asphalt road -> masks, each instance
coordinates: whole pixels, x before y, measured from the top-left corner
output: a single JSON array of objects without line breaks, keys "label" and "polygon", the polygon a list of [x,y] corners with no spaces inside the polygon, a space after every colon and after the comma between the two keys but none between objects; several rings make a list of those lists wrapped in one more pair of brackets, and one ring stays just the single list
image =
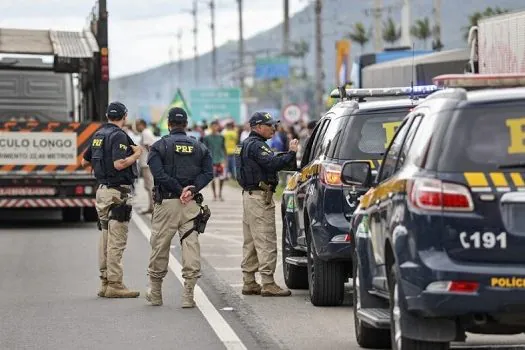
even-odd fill
[{"label": "asphalt road", "polygon": [[[99,234],[94,224],[64,224],[48,213],[17,213],[18,218],[11,213],[1,213],[0,246],[0,349],[172,349],[176,348],[215,349],[358,349],[354,334],[350,288],[343,306],[320,308],[311,305],[306,291],[293,291],[293,296],[286,298],[267,298],[241,295],[242,274],[239,267],[242,256],[242,244],[240,192],[236,188],[225,187],[225,202],[207,202],[213,212],[205,234],[201,236],[203,264],[203,276],[196,291],[197,309],[180,308],[181,283],[180,279],[180,248],[175,239],[172,246],[171,270],[164,283],[164,305],[160,307],[148,306],[143,297],[147,284],[146,270],[149,256],[149,217],[134,214],[124,258],[125,284],[142,292],[138,299],[106,299],[95,296],[98,288],[97,249]],[[469,335],[469,343],[454,346],[464,348],[525,348],[525,336],[510,336],[502,337]],[[283,286],[282,268],[279,263],[276,275],[277,282]],[[139,203],[144,199],[139,187]],[[277,215],[278,231],[280,236],[280,219]],[[206,198],[211,199],[210,191],[205,191]],[[16,220],[7,223],[6,218]]]}]

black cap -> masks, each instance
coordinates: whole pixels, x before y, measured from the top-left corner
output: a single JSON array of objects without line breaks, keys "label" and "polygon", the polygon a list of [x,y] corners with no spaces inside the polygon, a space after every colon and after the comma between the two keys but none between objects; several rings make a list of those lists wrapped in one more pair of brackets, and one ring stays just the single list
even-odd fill
[{"label": "black cap", "polygon": [[252,116],[249,121],[249,125],[252,127],[262,124],[267,125],[275,125],[280,122],[279,121],[272,118],[272,117],[269,113],[265,112],[255,112]]},{"label": "black cap", "polygon": [[168,122],[171,123],[186,123],[188,120],[186,111],[182,108],[178,107],[174,107],[169,110],[168,117]]},{"label": "black cap", "polygon": [[115,102],[111,102],[108,106],[107,111],[107,116],[111,119],[121,119],[128,111],[126,107],[123,103],[116,101]]}]

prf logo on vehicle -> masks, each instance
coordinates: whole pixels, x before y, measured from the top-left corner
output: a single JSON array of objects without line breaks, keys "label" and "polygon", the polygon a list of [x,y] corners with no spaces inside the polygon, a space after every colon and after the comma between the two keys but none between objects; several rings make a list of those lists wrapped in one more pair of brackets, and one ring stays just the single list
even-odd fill
[{"label": "prf logo on vehicle", "polygon": [[525,278],[519,277],[492,277],[491,282],[490,281],[491,287],[504,288],[525,288]]}]

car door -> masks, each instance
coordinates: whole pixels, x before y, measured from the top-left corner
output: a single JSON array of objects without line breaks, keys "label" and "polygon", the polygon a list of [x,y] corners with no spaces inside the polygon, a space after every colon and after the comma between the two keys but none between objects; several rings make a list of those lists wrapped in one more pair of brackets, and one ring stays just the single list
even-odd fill
[{"label": "car door", "polygon": [[297,208],[297,222],[299,223],[298,234],[298,245],[305,245],[305,222],[304,218],[307,193],[310,188],[312,181],[317,178],[316,165],[316,161],[318,160],[320,148],[327,128],[330,122],[329,117],[320,122],[314,131],[308,144],[301,163],[301,167],[297,181],[297,188],[295,193],[295,197]]}]

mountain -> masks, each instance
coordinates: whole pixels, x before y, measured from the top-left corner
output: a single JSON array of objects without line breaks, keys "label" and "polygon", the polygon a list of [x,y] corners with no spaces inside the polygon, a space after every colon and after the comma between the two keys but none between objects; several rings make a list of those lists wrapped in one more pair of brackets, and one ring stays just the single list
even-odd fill
[{"label": "mountain", "polygon": [[[153,105],[161,108],[169,103],[175,92],[178,79],[178,70],[177,63],[170,63],[139,73],[110,80],[110,98],[125,101],[131,111],[150,109]],[[372,27],[373,17],[366,15],[366,9],[373,7],[374,0],[324,0],[322,17],[323,37],[324,84],[327,90],[334,86],[335,64],[335,41],[344,38],[356,22],[362,21],[368,29]],[[468,16],[477,11],[482,11],[488,7],[500,7],[511,11],[525,8],[525,0],[441,0],[442,31],[441,35],[445,50],[455,48],[467,47],[463,36],[464,27],[468,25]],[[296,14],[290,19],[291,37],[292,42],[303,40],[309,44],[310,50],[305,59],[307,71],[310,76],[315,76],[315,51],[314,10],[312,3]],[[245,51],[250,52],[259,52],[262,56],[268,51],[275,52],[280,50],[282,41],[282,24],[245,40]],[[218,71],[224,86],[235,86],[232,80],[232,58],[237,58],[237,42],[230,41],[217,49]],[[412,0],[412,21],[426,17],[433,21],[432,6],[434,0]],[[182,90],[187,99],[191,89],[196,87],[193,80],[193,59],[182,61]],[[211,76],[211,53],[200,56],[200,83],[198,87],[213,87]],[[390,16],[399,24],[401,16],[401,0],[384,0],[385,13],[383,15],[383,21]],[[362,53],[358,44],[354,42],[351,53],[352,59]],[[364,53],[371,52],[373,48],[372,40],[365,47]],[[423,43],[415,41],[415,49],[423,49]],[[300,67],[301,61],[294,60],[294,66]],[[250,62],[249,54],[245,61]]]}]

